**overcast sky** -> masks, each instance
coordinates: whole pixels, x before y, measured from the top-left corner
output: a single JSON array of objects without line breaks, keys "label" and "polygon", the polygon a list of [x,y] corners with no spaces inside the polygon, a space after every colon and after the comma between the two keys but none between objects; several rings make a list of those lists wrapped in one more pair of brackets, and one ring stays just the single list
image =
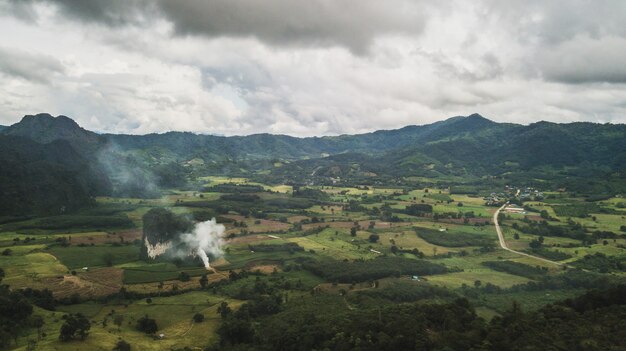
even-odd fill
[{"label": "overcast sky", "polygon": [[267,132],[301,136],[355,133],[428,123],[454,116],[477,112],[493,120],[528,124],[540,120],[560,122],[583,121],[626,123],[626,1],[532,1],[274,0],[192,0],[184,1],[111,0],[0,0],[0,125],[16,123],[23,115],[41,112],[67,115],[87,129],[104,132],[141,134],[174,130],[231,135]]}]

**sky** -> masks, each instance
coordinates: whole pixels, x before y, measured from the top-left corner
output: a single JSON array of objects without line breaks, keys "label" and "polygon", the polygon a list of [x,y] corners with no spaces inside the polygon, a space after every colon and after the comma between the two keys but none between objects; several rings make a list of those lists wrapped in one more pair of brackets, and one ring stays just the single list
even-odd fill
[{"label": "sky", "polygon": [[477,113],[495,121],[527,124],[542,120],[564,123],[578,121],[626,123],[626,1],[578,0],[532,1],[474,0],[470,1],[364,0],[184,0],[0,0],[0,125],[11,125],[25,115],[43,112],[71,117],[86,129],[102,132],[140,134],[174,130],[225,135],[268,133],[301,136],[351,134],[425,124],[455,116]]}]

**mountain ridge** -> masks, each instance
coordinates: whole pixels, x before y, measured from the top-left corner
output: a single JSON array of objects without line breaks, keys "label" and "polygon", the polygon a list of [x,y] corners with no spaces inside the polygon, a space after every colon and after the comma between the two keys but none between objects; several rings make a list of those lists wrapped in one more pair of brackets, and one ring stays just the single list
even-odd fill
[{"label": "mountain ridge", "polygon": [[[99,134],[84,129],[68,117],[39,114],[25,116],[21,121],[0,131],[0,142],[7,142],[7,138],[24,138],[44,146],[55,142],[64,141],[81,156],[70,156],[75,160],[68,167],[59,160],[61,147],[53,147],[45,158],[51,164],[59,164],[57,174],[76,173],[78,163],[93,171],[79,174],[72,182],[82,184],[111,184],[97,189],[92,186],[82,187],[88,196],[105,193],[135,197],[158,196],[159,190],[173,185],[180,186],[199,175],[219,175],[254,177],[270,182],[309,184],[324,184],[342,179],[357,183],[401,183],[410,178],[451,179],[461,182],[490,177],[517,179],[537,179],[537,174],[550,175],[543,183],[556,187],[573,180],[580,189],[592,189],[598,193],[626,191],[626,125],[618,124],[537,122],[529,125],[495,122],[477,114],[453,117],[430,124],[352,135],[313,137],[295,137],[286,135],[256,134],[245,136],[219,136],[180,132],[155,133],[143,135]],[[27,151],[21,154],[14,149],[15,155],[5,154],[6,164],[20,165],[24,161],[24,174],[39,172]],[[595,178],[614,180],[611,186],[597,189]],[[96,182],[93,174],[105,174],[105,181]],[[14,188],[20,189],[20,179],[13,179]],[[56,199],[68,198],[57,194],[51,194]]]}]

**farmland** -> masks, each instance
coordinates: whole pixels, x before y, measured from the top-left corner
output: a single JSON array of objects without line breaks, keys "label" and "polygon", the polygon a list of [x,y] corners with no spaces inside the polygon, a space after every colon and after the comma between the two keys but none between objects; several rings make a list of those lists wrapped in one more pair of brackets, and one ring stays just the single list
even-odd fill
[{"label": "farmland", "polygon": [[[44,325],[39,331],[26,328],[11,348],[24,349],[34,342],[40,350],[70,349],[112,349],[119,340],[126,340],[135,350],[207,347],[224,341],[223,327],[232,321],[219,312],[223,303],[232,311],[244,310],[252,320],[317,306],[320,300],[338,306],[336,311],[367,311],[373,304],[392,305],[394,300],[421,304],[444,303],[460,297],[468,299],[480,316],[490,319],[506,313],[512,301],[517,301],[530,312],[550,303],[583,294],[588,285],[570,276],[578,265],[591,281],[608,272],[614,280],[625,278],[626,239],[621,229],[625,212],[617,198],[582,204],[579,198],[560,195],[557,201],[529,201],[523,204],[528,210],[524,214],[502,213],[501,224],[509,247],[570,264],[568,269],[499,249],[491,217],[496,208],[487,205],[482,195],[453,194],[445,187],[310,186],[305,188],[279,184],[266,184],[251,179],[212,176],[201,178],[202,192],[172,189],[159,199],[98,197],[96,207],[77,215],[13,220],[0,225],[0,266],[5,270],[2,283],[17,289],[49,290],[54,298],[55,310],[35,307],[33,314],[43,318]],[[169,257],[147,260],[140,257],[143,216],[154,208],[167,208],[175,215],[200,221],[216,217],[226,226],[220,256],[213,259],[213,271],[207,271],[198,261]],[[63,314],[82,314],[92,323],[88,338],[64,343],[57,338]],[[146,316],[155,320],[158,330],[148,334],[136,329],[141,318]],[[203,322],[193,322],[196,314],[204,315]]]}]

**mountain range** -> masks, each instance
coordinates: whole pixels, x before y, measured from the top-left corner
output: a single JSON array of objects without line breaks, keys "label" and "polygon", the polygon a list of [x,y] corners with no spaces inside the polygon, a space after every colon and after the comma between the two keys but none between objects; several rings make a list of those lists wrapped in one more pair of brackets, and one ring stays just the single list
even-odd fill
[{"label": "mountain range", "polygon": [[[626,125],[582,122],[563,124],[539,122],[528,125],[494,122],[477,114],[455,117],[431,124],[362,134],[300,138],[283,135],[260,134],[230,137],[179,132],[141,135],[100,134],[84,129],[69,117],[40,114],[24,116],[20,122],[0,129],[0,144],[2,148],[0,176],[4,189],[0,203],[6,204],[20,196],[33,199],[34,190],[48,187],[56,182],[75,184],[81,195],[71,195],[64,185],[62,195],[46,194],[57,200],[54,206],[43,205],[47,208],[70,208],[75,206],[58,206],[66,201],[80,206],[92,201],[92,196],[105,194],[143,196],[156,196],[159,188],[182,185],[200,175],[214,174],[260,176],[266,181],[302,183],[324,183],[343,179],[361,183],[395,181],[415,177],[442,179],[452,182],[463,182],[488,176],[566,181],[586,179],[597,192],[599,188],[593,184],[602,183],[601,191],[620,191],[614,184],[623,186],[626,167]],[[38,211],[37,206],[25,204],[18,212]],[[9,210],[0,207],[0,214]],[[12,191],[5,191],[10,184]],[[27,203],[41,203],[34,200]]]}]

